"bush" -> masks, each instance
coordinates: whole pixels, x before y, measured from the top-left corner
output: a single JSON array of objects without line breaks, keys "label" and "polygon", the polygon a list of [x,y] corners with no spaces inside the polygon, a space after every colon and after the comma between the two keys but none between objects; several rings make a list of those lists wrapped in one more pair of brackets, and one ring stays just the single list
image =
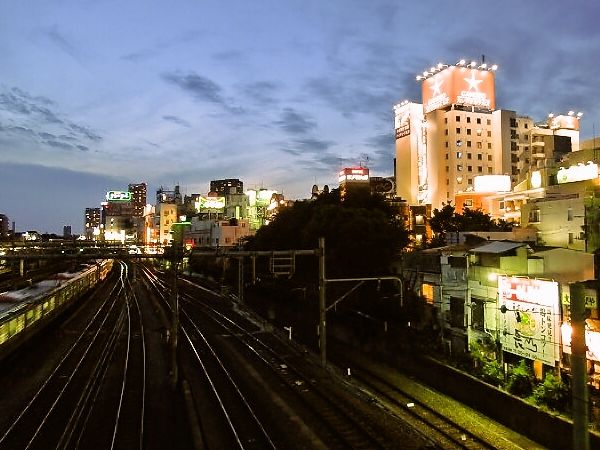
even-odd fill
[{"label": "bush", "polygon": [[533,389],[533,397],[537,405],[544,405],[551,409],[564,412],[566,411],[570,403],[570,392],[568,386],[557,376],[552,373],[547,373],[543,382]]},{"label": "bush", "polygon": [[507,389],[511,394],[524,398],[528,397],[533,393],[534,381],[533,376],[525,360],[521,360],[518,366],[515,367],[511,370],[508,378]]},{"label": "bush", "polygon": [[496,360],[495,347],[493,343],[489,342],[485,343],[471,343],[471,356],[475,365],[475,374],[484,381],[495,386],[499,386],[503,384],[504,379],[504,375],[501,364]]}]

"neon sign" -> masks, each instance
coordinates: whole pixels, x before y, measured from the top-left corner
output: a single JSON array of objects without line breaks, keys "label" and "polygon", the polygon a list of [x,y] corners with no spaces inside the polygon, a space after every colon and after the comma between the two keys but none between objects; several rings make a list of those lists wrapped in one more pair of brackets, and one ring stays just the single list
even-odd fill
[{"label": "neon sign", "polygon": [[132,199],[132,193],[127,191],[111,191],[107,192],[106,197],[107,201],[112,202],[130,202]]},{"label": "neon sign", "polygon": [[346,168],[339,172],[338,180],[340,183],[350,181],[369,182],[369,168]]}]

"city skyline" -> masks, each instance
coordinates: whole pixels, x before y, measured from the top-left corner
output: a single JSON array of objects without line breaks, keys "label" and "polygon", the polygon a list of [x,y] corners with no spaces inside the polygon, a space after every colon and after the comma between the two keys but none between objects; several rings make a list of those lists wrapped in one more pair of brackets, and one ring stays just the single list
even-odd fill
[{"label": "city skyline", "polygon": [[551,112],[583,111],[581,140],[595,136],[600,117],[595,55],[600,35],[594,23],[600,9],[592,0],[573,3],[519,2],[511,1],[474,8],[472,2],[431,2],[401,7],[392,1],[274,2],[179,2],[172,4],[140,2],[40,1],[0,5],[0,53],[4,61],[0,87],[0,209],[20,230],[61,233],[64,225],[71,225],[74,233],[81,233],[85,208],[98,206],[107,190],[126,190],[128,183],[147,182],[149,202],[158,187],[180,185],[183,194],[207,193],[211,179],[239,178],[248,189],[262,186],[283,192],[286,198],[309,198],[312,184],[337,186],[337,170],[367,162],[373,176],[391,176],[395,151],[393,105],[403,100],[420,101],[420,86],[414,76],[439,61],[451,64],[462,58],[488,61],[499,66],[496,76],[496,108],[511,109],[541,122]]}]

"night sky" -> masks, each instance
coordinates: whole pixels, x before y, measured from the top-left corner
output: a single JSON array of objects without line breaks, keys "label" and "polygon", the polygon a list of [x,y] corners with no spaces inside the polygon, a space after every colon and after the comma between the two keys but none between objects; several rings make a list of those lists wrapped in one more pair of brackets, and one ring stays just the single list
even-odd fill
[{"label": "night sky", "polygon": [[368,164],[372,175],[393,175],[393,104],[406,99],[420,102],[420,87],[414,76],[439,62],[452,64],[461,59],[485,61],[500,66],[496,74],[496,105],[542,121],[551,112],[583,111],[581,139],[600,133],[600,4],[596,1],[436,1],[408,2],[375,0],[256,0],[252,1],[152,0],[2,0],[0,10],[0,211],[16,223],[17,231],[62,232],[63,225],[72,225],[74,233],[82,232],[84,208],[99,206],[107,190],[126,190],[128,183],[147,182],[150,203],[158,186],[170,188],[179,183],[184,194],[207,193],[211,179],[240,178],[247,188],[262,187],[276,189],[292,199],[309,197],[312,184],[335,186],[339,168]]}]

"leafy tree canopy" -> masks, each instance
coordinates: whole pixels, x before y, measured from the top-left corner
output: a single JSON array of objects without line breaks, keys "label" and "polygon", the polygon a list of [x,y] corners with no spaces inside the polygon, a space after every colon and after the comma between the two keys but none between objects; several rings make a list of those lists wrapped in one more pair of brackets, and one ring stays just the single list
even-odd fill
[{"label": "leafy tree canopy", "polygon": [[436,235],[432,241],[432,244],[444,244],[444,234],[448,232],[487,231],[510,231],[513,227],[504,220],[495,220],[488,214],[479,209],[473,209],[465,208],[462,213],[457,213],[454,206],[449,202],[440,209],[434,209],[430,223],[431,229]]},{"label": "leafy tree canopy", "polygon": [[362,191],[349,191],[342,200],[338,189],[321,194],[316,200],[297,202],[290,207],[282,210],[270,224],[261,228],[247,243],[246,248],[257,250],[310,249],[317,248],[319,237],[325,237],[328,276],[376,274],[386,271],[394,255],[409,243],[408,234],[401,221],[397,219],[393,209],[382,197]]}]

